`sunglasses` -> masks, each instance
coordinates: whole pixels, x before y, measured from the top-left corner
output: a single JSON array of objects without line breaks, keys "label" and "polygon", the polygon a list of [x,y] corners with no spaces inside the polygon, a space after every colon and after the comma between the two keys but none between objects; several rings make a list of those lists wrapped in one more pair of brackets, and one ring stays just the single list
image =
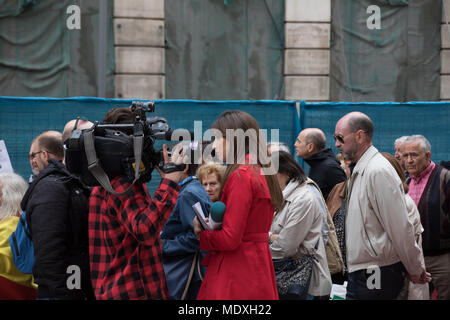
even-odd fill
[{"label": "sunglasses", "polygon": [[340,134],[336,135],[336,134],[333,136],[335,141],[339,141],[342,145],[343,144],[345,143],[344,139],[351,134],[358,133],[356,132],[361,131],[365,132],[364,131],[360,129],[361,130],[358,130],[354,132],[352,132],[344,136],[343,136]]},{"label": "sunglasses", "polygon": [[340,142],[342,144],[344,144],[345,143],[344,138],[351,134],[351,133],[345,136],[339,135],[341,134],[337,135],[334,135],[334,140]]}]

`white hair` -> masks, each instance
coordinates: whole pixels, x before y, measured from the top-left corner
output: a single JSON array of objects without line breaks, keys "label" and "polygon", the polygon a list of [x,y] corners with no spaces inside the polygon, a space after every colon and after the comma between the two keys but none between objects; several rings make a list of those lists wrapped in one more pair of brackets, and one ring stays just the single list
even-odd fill
[{"label": "white hair", "polygon": [[394,145],[397,145],[398,143],[400,144],[404,144],[406,140],[407,140],[409,136],[403,136],[398,138],[397,138],[394,143]]},{"label": "white hair", "polygon": [[286,143],[280,142],[271,142],[267,144],[268,148],[271,147],[269,148],[275,147],[275,150],[271,151],[273,152],[277,150],[283,151],[289,153],[289,154],[291,153],[289,147]]},{"label": "white hair", "polygon": [[429,141],[422,135],[413,135],[408,137],[404,143],[409,143],[419,141],[420,143],[421,148],[423,152],[431,152],[431,145]]},{"label": "white hair", "polygon": [[15,216],[23,212],[20,206],[21,201],[28,187],[27,182],[20,176],[14,173],[0,173],[0,183],[2,187],[0,195],[1,202],[0,209],[0,221],[8,217]]}]

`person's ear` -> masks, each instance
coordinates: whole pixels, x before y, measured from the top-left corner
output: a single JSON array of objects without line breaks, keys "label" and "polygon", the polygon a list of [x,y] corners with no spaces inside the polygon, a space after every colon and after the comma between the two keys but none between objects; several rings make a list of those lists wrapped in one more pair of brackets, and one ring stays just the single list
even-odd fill
[{"label": "person's ear", "polygon": [[47,162],[48,162],[49,158],[50,158],[49,153],[45,150],[42,151],[43,160]]},{"label": "person's ear", "polygon": [[363,130],[357,130],[355,133],[355,137],[356,141],[358,144],[362,144],[364,142],[365,138],[365,134]]},{"label": "person's ear", "polygon": [[431,159],[431,152],[426,152],[425,155],[427,160],[430,161]]},{"label": "person's ear", "polygon": [[314,151],[315,147],[313,143],[308,143],[307,145],[307,149],[308,153],[312,153]]}]

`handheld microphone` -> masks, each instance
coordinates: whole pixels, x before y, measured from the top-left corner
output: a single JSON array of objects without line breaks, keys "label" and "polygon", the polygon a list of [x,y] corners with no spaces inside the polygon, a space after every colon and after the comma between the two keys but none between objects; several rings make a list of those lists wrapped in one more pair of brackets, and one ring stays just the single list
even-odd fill
[{"label": "handheld microphone", "polygon": [[216,201],[211,205],[210,212],[210,223],[213,228],[213,229],[217,229],[221,227],[223,219],[224,214],[226,209],[226,207],[224,203],[220,201]]}]

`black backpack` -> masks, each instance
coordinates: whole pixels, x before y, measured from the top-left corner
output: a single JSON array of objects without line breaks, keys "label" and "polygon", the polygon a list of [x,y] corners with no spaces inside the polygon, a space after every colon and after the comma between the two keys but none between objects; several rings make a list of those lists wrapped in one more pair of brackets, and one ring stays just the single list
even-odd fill
[{"label": "black backpack", "polygon": [[[89,200],[91,189],[85,186],[79,178],[71,174],[64,168],[60,167],[53,170],[49,170],[44,176],[38,176],[39,181],[40,180],[50,176],[63,183],[69,192],[69,222],[72,235],[68,244],[69,253],[68,266],[73,265],[80,267],[81,275],[81,290],[73,289],[74,295],[91,300],[95,299],[90,278],[89,253],[88,221],[89,211]],[[30,228],[31,239],[33,234],[32,230],[31,217],[27,215],[27,221]],[[37,184],[37,180],[32,182],[31,189]]]},{"label": "black backpack", "polygon": [[81,272],[81,287],[84,294],[87,299],[91,300],[95,299],[90,278],[89,243],[88,226],[89,204],[89,198],[91,191],[91,189],[87,187],[77,178],[72,175],[62,178],[64,183],[69,191],[70,202],[69,205],[69,221],[72,232],[72,238],[69,247],[73,251],[74,255],[70,254],[72,260],[69,261],[70,264],[80,266]]}]

